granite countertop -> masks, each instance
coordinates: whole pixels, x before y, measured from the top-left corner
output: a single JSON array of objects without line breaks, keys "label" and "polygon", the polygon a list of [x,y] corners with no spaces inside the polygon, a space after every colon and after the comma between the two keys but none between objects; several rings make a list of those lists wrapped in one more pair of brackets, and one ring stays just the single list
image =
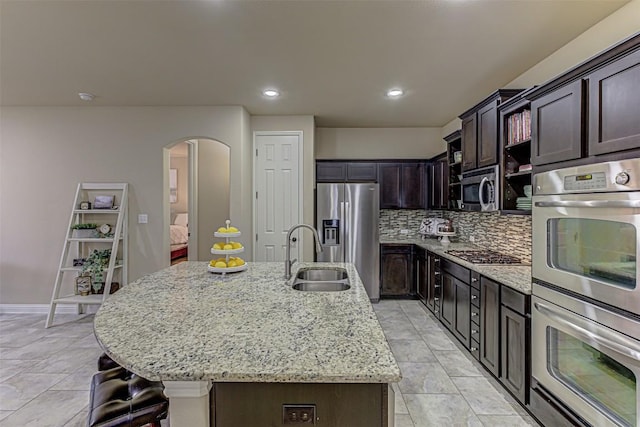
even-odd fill
[{"label": "granite countertop", "polygon": [[489,278],[514,289],[522,293],[530,295],[532,293],[531,278],[531,267],[527,265],[514,265],[496,264],[490,265],[474,264],[461,259],[445,252],[448,250],[477,250],[483,248],[467,242],[452,242],[446,246],[442,245],[436,238],[423,239],[414,237],[401,236],[383,237],[380,238],[380,244],[391,244],[395,243],[408,244],[414,244],[448,259],[458,264],[475,271]]},{"label": "granite countertop", "polygon": [[400,370],[392,354],[365,290],[353,264],[333,263],[295,263],[293,278],[298,268],[321,265],[346,268],[350,279],[351,289],[339,292],[304,292],[293,290],[290,281],[284,281],[284,263],[249,263],[246,271],[221,276],[207,272],[207,262],[184,262],[146,276],[124,287],[109,297],[98,310],[94,322],[95,335],[103,348],[115,361],[131,371],[151,380],[178,381],[211,380],[217,382],[381,383],[398,382],[401,378]]}]

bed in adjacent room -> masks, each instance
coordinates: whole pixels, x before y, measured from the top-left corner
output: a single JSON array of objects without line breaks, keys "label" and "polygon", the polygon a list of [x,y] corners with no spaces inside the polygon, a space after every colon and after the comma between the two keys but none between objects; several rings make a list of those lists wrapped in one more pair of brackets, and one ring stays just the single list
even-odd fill
[{"label": "bed in adjacent room", "polygon": [[172,261],[189,256],[188,255],[188,217],[187,213],[178,213],[170,227],[171,262]]}]

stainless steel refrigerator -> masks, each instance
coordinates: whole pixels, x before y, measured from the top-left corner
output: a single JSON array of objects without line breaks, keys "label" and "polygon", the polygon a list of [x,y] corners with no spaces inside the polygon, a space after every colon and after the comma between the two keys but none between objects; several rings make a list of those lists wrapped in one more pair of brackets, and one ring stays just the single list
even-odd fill
[{"label": "stainless steel refrigerator", "polygon": [[377,183],[318,183],[317,187],[316,204],[316,224],[324,251],[316,255],[319,262],[349,262],[354,264],[371,300],[377,302],[379,298],[379,191]]}]

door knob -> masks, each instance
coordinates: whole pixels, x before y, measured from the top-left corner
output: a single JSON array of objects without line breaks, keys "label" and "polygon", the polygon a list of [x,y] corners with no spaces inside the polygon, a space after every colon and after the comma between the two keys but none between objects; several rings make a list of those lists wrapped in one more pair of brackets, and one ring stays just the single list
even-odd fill
[{"label": "door knob", "polygon": [[296,242],[297,241],[297,237],[292,237],[291,240],[292,242]]}]

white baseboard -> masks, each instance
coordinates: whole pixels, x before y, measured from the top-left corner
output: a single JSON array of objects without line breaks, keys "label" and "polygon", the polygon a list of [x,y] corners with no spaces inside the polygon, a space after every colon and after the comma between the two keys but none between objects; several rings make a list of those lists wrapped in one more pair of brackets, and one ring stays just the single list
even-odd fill
[{"label": "white baseboard", "polygon": [[[48,315],[50,304],[0,304],[0,314],[41,314]],[[76,305],[70,304],[59,304],[56,308],[56,314],[77,314],[77,309]],[[86,307],[85,312],[90,313],[95,312],[97,308]]]}]

